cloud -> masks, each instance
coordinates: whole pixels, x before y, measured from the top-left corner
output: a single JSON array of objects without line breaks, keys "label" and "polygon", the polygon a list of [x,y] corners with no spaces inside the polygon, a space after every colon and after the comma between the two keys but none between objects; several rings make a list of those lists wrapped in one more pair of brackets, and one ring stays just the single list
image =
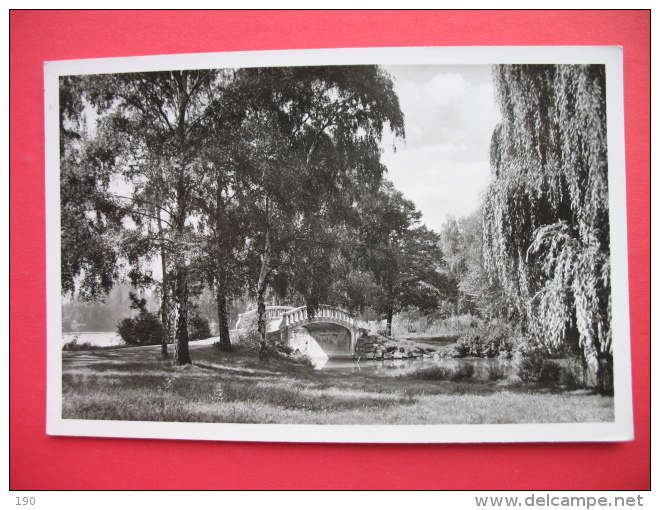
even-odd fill
[{"label": "cloud", "polygon": [[390,179],[422,212],[427,225],[431,228],[438,229],[448,213],[459,217],[468,214],[478,206],[480,194],[487,184],[490,176],[489,163],[489,147],[493,130],[500,117],[495,105],[489,66],[418,66],[397,66],[387,69],[395,79],[395,86],[406,121],[406,143],[395,152],[389,150],[393,141],[387,137],[383,161],[388,166]]}]

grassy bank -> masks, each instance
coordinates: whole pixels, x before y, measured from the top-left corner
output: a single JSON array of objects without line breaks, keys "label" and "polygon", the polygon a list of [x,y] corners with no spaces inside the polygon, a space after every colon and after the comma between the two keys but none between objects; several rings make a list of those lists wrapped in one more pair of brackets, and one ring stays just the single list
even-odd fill
[{"label": "grassy bank", "polygon": [[254,356],[244,352],[221,353],[209,345],[191,345],[192,366],[173,367],[170,361],[158,359],[160,346],[128,348],[112,350],[63,352],[63,418],[120,420],[263,423],[353,424],[533,423],[613,421],[613,402],[611,397],[591,395],[583,391],[561,391],[459,378],[444,380],[429,380],[417,377],[393,377],[366,371],[335,370],[319,371],[282,359],[272,359],[268,365],[261,365]]}]

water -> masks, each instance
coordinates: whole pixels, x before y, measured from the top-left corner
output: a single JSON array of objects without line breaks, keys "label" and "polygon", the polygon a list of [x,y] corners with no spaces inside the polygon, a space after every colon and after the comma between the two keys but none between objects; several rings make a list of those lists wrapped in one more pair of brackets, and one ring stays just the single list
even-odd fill
[{"label": "water", "polygon": [[372,374],[386,376],[395,376],[404,375],[422,368],[437,366],[441,366],[445,368],[455,370],[464,365],[470,364],[474,366],[475,378],[487,378],[490,367],[501,367],[508,376],[514,367],[511,360],[504,360],[485,358],[441,358],[437,360],[426,358],[390,359],[386,360],[362,360],[358,363],[348,359],[315,360],[317,370],[339,370],[357,373],[362,371]]},{"label": "water", "polygon": [[120,336],[115,332],[62,332],[62,345],[72,341],[77,338],[77,343],[80,344],[88,343],[94,346],[101,347],[123,345],[124,343]]}]

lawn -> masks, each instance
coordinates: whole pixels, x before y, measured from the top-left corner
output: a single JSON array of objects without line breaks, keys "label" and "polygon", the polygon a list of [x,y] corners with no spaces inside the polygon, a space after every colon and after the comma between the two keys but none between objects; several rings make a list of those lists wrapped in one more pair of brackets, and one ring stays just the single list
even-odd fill
[{"label": "lawn", "polygon": [[466,377],[453,377],[437,380],[412,375],[396,376],[366,370],[336,369],[319,371],[283,358],[272,358],[268,364],[260,364],[255,355],[244,351],[223,354],[208,344],[190,343],[193,365],[174,368],[169,360],[159,359],[159,346],[63,352],[63,418],[185,422],[328,424],[436,424],[601,422],[614,420],[613,398],[589,394],[585,390],[568,391]]}]

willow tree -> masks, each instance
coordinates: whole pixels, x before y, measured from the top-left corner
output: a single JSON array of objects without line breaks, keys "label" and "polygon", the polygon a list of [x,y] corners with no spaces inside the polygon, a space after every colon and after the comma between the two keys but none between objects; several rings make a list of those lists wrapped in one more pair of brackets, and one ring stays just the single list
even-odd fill
[{"label": "willow tree", "polygon": [[571,349],[581,352],[589,373],[589,385],[605,391],[611,390],[612,365],[610,265],[605,92],[605,69],[603,65],[500,65],[493,69],[496,96],[503,118],[493,134],[491,149],[491,166],[494,177],[485,197],[484,218],[484,252],[487,268],[500,282],[524,329],[550,350]]}]

